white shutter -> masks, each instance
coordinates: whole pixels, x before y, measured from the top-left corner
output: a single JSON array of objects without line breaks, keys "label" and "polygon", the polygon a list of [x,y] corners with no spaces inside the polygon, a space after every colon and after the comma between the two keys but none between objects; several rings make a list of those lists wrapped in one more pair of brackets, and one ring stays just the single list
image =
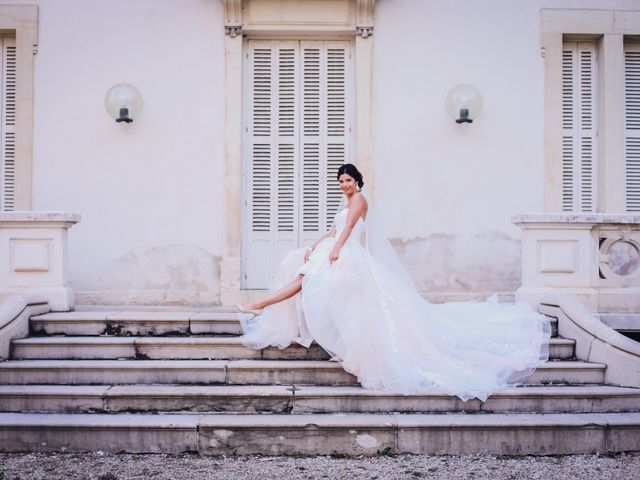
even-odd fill
[{"label": "white shutter", "polygon": [[640,43],[625,44],[625,155],[626,207],[627,212],[640,212]]},{"label": "white shutter", "polygon": [[296,161],[298,145],[298,101],[299,51],[297,42],[275,41],[250,41],[247,51],[249,91],[247,127],[248,180],[247,185],[248,202],[245,208],[248,227],[245,231],[246,241],[243,245],[244,288],[264,288],[276,261],[298,244],[297,220],[299,216],[297,210],[297,168]]},{"label": "white shutter", "polygon": [[335,177],[337,168],[350,159],[350,101],[353,96],[349,91],[352,72],[349,42],[301,41],[273,41],[249,40],[247,44],[247,66],[245,70],[246,108],[245,167],[247,200],[245,210],[245,227],[243,239],[243,289],[265,288],[277,264],[286,253],[315,239],[330,227],[340,201],[340,193]]},{"label": "white shutter", "polygon": [[594,211],[596,203],[596,155],[597,149],[596,84],[597,72],[595,42],[565,42],[563,47],[562,66],[562,114],[563,132],[562,155],[562,211],[576,211],[589,212]]},{"label": "white shutter", "polygon": [[350,43],[342,41],[310,41],[301,43],[303,68],[302,103],[302,166],[303,170],[302,181],[303,198],[301,243],[308,243],[327,231],[331,226],[340,202],[341,194],[336,177],[337,169],[343,164],[351,161],[350,150],[351,127],[350,123],[351,103],[352,67]]},{"label": "white shutter", "polygon": [[15,124],[16,102],[16,47],[14,38],[0,38],[0,99],[1,103],[0,134],[0,210],[10,211],[15,209]]}]

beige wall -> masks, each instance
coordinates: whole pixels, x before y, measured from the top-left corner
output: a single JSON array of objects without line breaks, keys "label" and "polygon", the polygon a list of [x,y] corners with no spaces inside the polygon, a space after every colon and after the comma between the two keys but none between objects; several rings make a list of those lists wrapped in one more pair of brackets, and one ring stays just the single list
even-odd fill
[{"label": "beige wall", "polygon": [[[516,2],[507,0],[415,2],[409,0],[381,1],[376,7],[374,71],[375,139],[375,162],[378,198],[390,231],[420,289],[434,299],[451,298],[471,292],[511,291],[520,284],[520,232],[511,222],[511,215],[521,212],[543,211],[545,186],[544,143],[544,60],[541,54],[541,8],[588,8],[639,9],[637,1],[538,1]],[[473,125],[457,125],[445,114],[444,100],[449,88],[461,83],[470,83],[479,89],[484,98],[484,111]]]},{"label": "beige wall", "polygon": [[[43,210],[65,210],[83,215],[69,239],[70,282],[78,294],[78,301],[200,303],[219,299],[219,273],[223,140],[223,53],[222,4],[211,0],[170,1],[166,0],[108,1],[40,0],[39,52],[35,59],[35,72],[33,209]],[[145,104],[140,118],[130,125],[116,124],[103,107],[106,89],[119,82],[130,82],[141,90]]]},{"label": "beige wall", "polygon": [[[35,64],[33,208],[43,210],[63,210],[82,214],[82,220],[69,234],[69,282],[78,295],[78,302],[205,304],[219,300],[219,264],[224,242],[224,25],[222,0],[40,0],[39,49]],[[544,61],[541,55],[540,12],[541,8],[604,8],[598,0],[458,1],[377,0],[373,38],[373,109],[376,198],[390,235],[421,290],[436,300],[494,292],[513,292],[520,283],[520,232],[509,220],[514,213],[544,210]],[[122,80],[138,86],[146,102],[141,117],[130,126],[116,125],[103,108],[103,96],[109,87]],[[445,114],[444,99],[449,89],[459,83],[471,83],[483,93],[486,108],[473,125],[458,126]],[[610,0],[605,8],[626,9],[639,8],[636,0]]]}]

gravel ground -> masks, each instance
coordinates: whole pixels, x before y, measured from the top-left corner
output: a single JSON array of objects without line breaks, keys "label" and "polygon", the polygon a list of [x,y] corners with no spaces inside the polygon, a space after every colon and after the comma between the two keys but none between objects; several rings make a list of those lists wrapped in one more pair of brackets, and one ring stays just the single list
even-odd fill
[{"label": "gravel ground", "polygon": [[422,478],[445,479],[467,479],[516,480],[530,479],[553,480],[640,479],[640,453],[608,456],[586,455],[557,456],[553,457],[470,455],[456,456],[383,456],[371,458],[296,457],[203,457],[191,454],[177,455],[151,455],[109,454],[97,452],[88,454],[0,454],[0,480],[53,479],[113,480],[136,479],[174,479],[185,480],[222,479],[226,480],[247,479],[369,479],[413,479]]}]

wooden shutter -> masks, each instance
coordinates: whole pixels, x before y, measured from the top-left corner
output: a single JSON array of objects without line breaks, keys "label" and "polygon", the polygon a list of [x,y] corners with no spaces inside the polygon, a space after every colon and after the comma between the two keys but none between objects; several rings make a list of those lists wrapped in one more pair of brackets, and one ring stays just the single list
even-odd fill
[{"label": "wooden shutter", "polygon": [[625,154],[626,208],[627,212],[640,212],[640,43],[625,44]]},{"label": "wooden shutter", "polygon": [[243,289],[265,288],[277,264],[287,252],[315,240],[330,227],[340,202],[340,193],[335,177],[338,166],[350,160],[351,110],[349,102],[354,96],[350,93],[352,69],[349,42],[309,41],[273,41],[251,40],[247,43],[245,78],[246,119],[245,154],[246,189],[245,226],[243,241]]},{"label": "wooden shutter", "polygon": [[302,185],[303,197],[301,243],[309,243],[328,230],[331,226],[340,203],[341,193],[336,178],[336,172],[340,165],[350,161],[350,144],[351,126],[349,121],[351,110],[350,101],[352,97],[349,89],[352,84],[351,54],[348,42],[309,41],[301,42],[302,70],[302,131],[301,135],[302,151]]},{"label": "wooden shutter", "polygon": [[562,117],[563,127],[562,160],[562,203],[563,211],[576,211],[589,212],[594,211],[596,203],[596,155],[597,149],[596,84],[597,72],[595,42],[565,42],[563,49],[562,64]]},{"label": "wooden shutter", "polygon": [[15,124],[16,102],[16,47],[14,38],[0,38],[0,100],[1,104],[0,133],[0,210],[10,211],[15,209]]},{"label": "wooden shutter", "polygon": [[298,101],[299,53],[298,42],[284,41],[250,41],[247,52],[249,101],[247,114],[248,154],[247,211],[249,229],[245,231],[247,241],[243,248],[244,288],[264,288],[276,261],[298,244],[297,177],[298,134],[297,127],[299,111]]}]

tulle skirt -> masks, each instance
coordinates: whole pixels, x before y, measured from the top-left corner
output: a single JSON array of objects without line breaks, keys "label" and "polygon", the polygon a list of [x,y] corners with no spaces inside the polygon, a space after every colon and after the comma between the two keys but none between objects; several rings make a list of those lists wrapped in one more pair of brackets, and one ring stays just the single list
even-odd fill
[{"label": "tulle skirt", "polygon": [[243,322],[243,345],[258,349],[270,346],[285,348],[295,341],[307,347],[314,340],[339,361],[345,370],[355,375],[363,388],[378,389],[406,394],[433,392],[455,395],[464,400],[478,398],[484,401],[493,392],[518,384],[548,358],[548,347],[551,329],[549,320],[524,303],[499,303],[495,297],[485,302],[453,302],[441,304],[429,304],[410,286],[396,278],[381,265],[357,242],[348,242],[340,249],[340,258],[332,264],[327,259],[336,240],[331,237],[320,242],[308,262],[304,263],[305,249],[294,250],[284,259],[275,277],[274,290],[303,274],[302,291],[290,299],[265,309],[262,315]]}]

